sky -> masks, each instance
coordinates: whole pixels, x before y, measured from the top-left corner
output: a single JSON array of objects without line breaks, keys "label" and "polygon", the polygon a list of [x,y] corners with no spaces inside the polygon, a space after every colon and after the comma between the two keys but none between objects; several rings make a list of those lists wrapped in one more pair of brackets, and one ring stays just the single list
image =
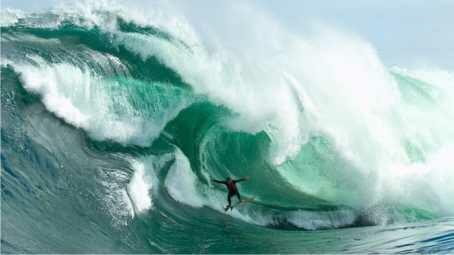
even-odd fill
[{"label": "sky", "polygon": [[[357,0],[323,0],[319,1],[311,0],[248,0],[260,7],[281,23],[295,31],[303,31],[309,21],[321,22],[356,34],[365,39],[373,45],[384,63],[389,66],[422,67],[436,67],[450,70],[454,70],[454,0],[397,0],[389,1],[369,0],[365,1]],[[2,0],[2,8],[12,8],[27,11],[40,11],[48,9],[57,4],[60,0]],[[225,0],[222,5],[217,1],[201,0],[191,1],[179,0],[187,5],[193,5],[196,10],[209,11],[235,2]],[[146,3],[146,0],[132,0],[137,3]],[[200,8],[200,6],[209,6],[209,8]]]},{"label": "sky", "polygon": [[305,0],[299,1],[288,1],[292,6],[283,6],[279,0],[267,0],[267,4],[272,11],[281,20],[288,22],[290,26],[302,26],[306,19],[316,19],[355,32],[373,44],[381,57],[388,65],[412,65],[429,66],[436,65],[454,70],[454,0],[433,0],[429,1],[419,0],[404,0],[382,1],[372,0],[362,1],[358,0],[352,1],[342,1],[338,0],[328,1],[309,1]]}]

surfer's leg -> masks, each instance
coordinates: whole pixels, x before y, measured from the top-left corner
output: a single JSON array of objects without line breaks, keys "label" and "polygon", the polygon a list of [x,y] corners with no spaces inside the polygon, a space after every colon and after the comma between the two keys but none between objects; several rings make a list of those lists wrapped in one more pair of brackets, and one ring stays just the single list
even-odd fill
[{"label": "surfer's leg", "polygon": [[231,206],[231,196],[234,194],[229,193],[227,198],[228,202],[228,204],[225,208],[226,212]]},{"label": "surfer's leg", "polygon": [[240,202],[242,201],[240,195],[238,191],[236,193],[237,197]]}]

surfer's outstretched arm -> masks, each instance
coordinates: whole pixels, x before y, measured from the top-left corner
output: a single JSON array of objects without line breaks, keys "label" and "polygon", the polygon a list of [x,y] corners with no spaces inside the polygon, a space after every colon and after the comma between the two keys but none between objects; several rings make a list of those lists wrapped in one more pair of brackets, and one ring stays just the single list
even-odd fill
[{"label": "surfer's outstretched arm", "polygon": [[213,179],[211,179],[212,181],[218,183],[223,184],[227,184],[226,181],[222,181]]},{"label": "surfer's outstretched arm", "polygon": [[247,176],[236,180],[234,180],[235,183],[243,181],[249,180],[249,178],[251,177]]}]

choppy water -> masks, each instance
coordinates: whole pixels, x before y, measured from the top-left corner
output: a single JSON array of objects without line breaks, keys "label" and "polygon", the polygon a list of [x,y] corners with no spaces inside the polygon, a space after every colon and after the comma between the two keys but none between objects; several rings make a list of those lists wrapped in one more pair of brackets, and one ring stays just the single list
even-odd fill
[{"label": "choppy water", "polygon": [[[362,253],[366,252],[393,253],[445,253],[454,251],[454,160],[454,103],[454,74],[443,70],[417,70],[384,66],[370,44],[353,36],[330,30],[306,38],[275,27],[255,28],[272,36],[273,43],[258,43],[252,38],[239,46],[217,44],[198,33],[197,26],[183,19],[165,23],[151,19],[139,20],[124,9],[100,7],[84,11],[53,11],[37,14],[6,11],[2,12],[1,43],[1,174],[2,204],[1,252],[27,252],[191,253]],[[257,199],[228,213],[222,211],[226,201],[225,189],[209,182],[210,178],[239,177],[248,175],[252,179],[240,185],[241,194]]]}]

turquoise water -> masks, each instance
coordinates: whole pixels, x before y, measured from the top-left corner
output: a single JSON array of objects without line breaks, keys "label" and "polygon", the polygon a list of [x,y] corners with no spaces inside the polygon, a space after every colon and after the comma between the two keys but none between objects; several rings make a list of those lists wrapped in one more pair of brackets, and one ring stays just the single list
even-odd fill
[{"label": "turquoise water", "polygon": [[[37,14],[9,13],[1,29],[1,112],[1,167],[2,206],[1,251],[5,253],[375,253],[448,253],[454,250],[453,160],[454,131],[451,127],[454,110],[454,74],[441,70],[417,70],[384,66],[368,43],[339,33],[329,34],[338,46],[326,45],[323,37],[307,38],[281,32],[274,34],[275,43],[286,42],[282,55],[249,48],[232,49],[225,45],[212,45],[210,40],[195,36],[190,23],[178,29],[169,25],[140,22],[121,12],[97,9],[91,13],[49,12]],[[239,186],[241,193],[256,200],[227,213],[223,211],[226,201],[226,191],[210,182],[210,178],[222,179],[228,176],[250,176],[251,180]]]}]

